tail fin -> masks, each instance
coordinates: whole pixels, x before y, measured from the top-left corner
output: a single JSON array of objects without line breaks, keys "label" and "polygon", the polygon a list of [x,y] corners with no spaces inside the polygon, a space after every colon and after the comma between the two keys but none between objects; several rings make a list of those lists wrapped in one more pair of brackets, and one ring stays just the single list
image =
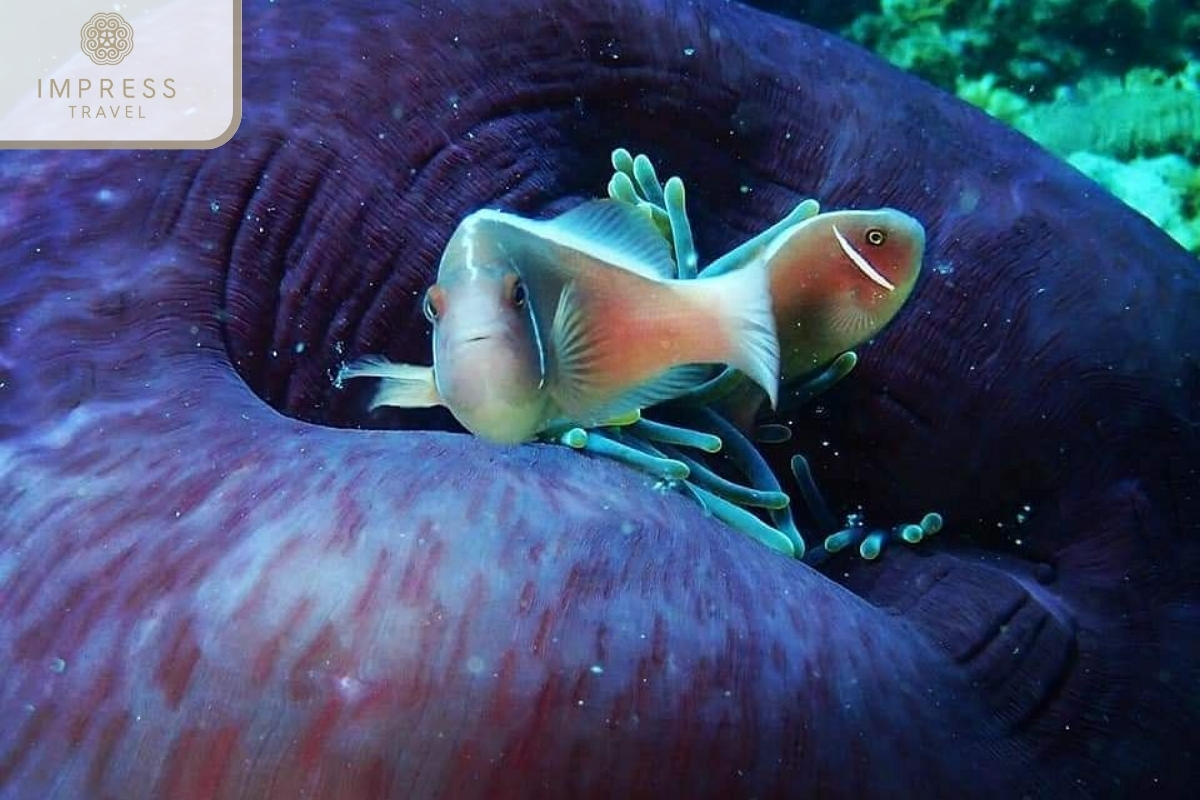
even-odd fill
[{"label": "tail fin", "polygon": [[369,406],[370,411],[382,406],[414,408],[440,406],[443,402],[437,390],[432,367],[394,363],[380,356],[368,356],[341,366],[334,383],[340,388],[344,380],[367,377],[382,379]]},{"label": "tail fin", "polygon": [[729,350],[724,360],[728,365],[744,373],[766,392],[773,409],[777,406],[780,381],[780,347],[774,317],[768,266],[764,259],[754,259],[751,263],[738,270],[712,278],[698,277],[693,283],[705,286],[705,291],[718,312]]}]

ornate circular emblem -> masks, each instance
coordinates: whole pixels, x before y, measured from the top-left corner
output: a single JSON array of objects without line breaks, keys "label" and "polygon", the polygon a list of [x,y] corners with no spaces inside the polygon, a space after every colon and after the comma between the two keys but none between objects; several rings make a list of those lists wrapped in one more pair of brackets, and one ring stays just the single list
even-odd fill
[{"label": "ornate circular emblem", "polygon": [[118,13],[97,13],[81,28],[81,49],[96,65],[110,65],[119,63],[133,50],[133,28]]}]

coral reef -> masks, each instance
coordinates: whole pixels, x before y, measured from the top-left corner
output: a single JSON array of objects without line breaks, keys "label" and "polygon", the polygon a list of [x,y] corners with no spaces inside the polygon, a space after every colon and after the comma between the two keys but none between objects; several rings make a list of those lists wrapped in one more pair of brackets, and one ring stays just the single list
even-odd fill
[{"label": "coral reef", "polygon": [[961,77],[955,82],[957,95],[1014,126],[1076,167],[1154,222],[1190,251],[1200,253],[1200,62],[1192,62],[1183,70],[1170,76],[1157,69],[1135,68],[1122,77],[1094,75],[1073,87],[1061,87],[1053,102],[1034,103],[1006,88],[994,72],[974,80]]},{"label": "coral reef", "polygon": [[1081,98],[1069,97],[1050,103],[1033,105],[1015,118],[1015,126],[1064,158],[1081,150],[1109,155],[1126,160],[1141,156],[1176,153],[1194,158],[1200,154],[1200,87],[1179,81],[1145,85],[1128,80],[1112,88],[1105,81]]},{"label": "coral reef", "polygon": [[1108,156],[1080,150],[1067,159],[1075,167],[1104,186],[1152,221],[1190,251],[1200,253],[1200,168],[1177,154],[1162,155],[1151,158],[1136,158],[1126,163]]},{"label": "coral reef", "polygon": [[1003,81],[1036,98],[1050,99],[1058,86],[1073,84],[1098,70],[1117,75],[1141,65],[1172,71],[1180,70],[1193,57],[1200,16],[1177,0],[1004,0],[880,0],[877,13],[862,14],[845,29],[844,34],[878,52],[896,64],[947,88],[959,77],[997,73]]}]

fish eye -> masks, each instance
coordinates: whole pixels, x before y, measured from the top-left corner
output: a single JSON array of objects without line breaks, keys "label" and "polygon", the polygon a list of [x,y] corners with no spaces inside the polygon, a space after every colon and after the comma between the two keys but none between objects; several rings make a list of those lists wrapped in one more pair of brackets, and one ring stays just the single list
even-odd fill
[{"label": "fish eye", "polygon": [[523,281],[517,279],[513,284],[510,290],[510,300],[514,307],[519,308],[524,306],[527,300],[527,293]]},{"label": "fish eye", "polygon": [[432,295],[432,287],[431,290],[426,292],[423,302],[422,307],[424,315],[430,322],[436,322],[438,315],[438,310],[434,302]]},{"label": "fish eye", "polygon": [[873,246],[881,246],[886,242],[887,236],[886,232],[879,228],[871,228],[866,232],[865,237],[867,243]]}]

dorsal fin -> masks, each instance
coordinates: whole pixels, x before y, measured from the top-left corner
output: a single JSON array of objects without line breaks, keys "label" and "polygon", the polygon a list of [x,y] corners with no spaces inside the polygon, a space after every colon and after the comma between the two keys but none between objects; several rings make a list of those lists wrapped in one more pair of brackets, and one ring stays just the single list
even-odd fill
[{"label": "dorsal fin", "polygon": [[502,211],[484,210],[471,215],[472,225],[468,234],[496,236],[501,231],[528,235],[553,248],[565,248],[601,262],[633,272],[655,280],[672,279],[678,274],[670,246],[646,211],[612,200],[596,200],[587,202],[551,220],[532,220]]},{"label": "dorsal fin", "polygon": [[646,211],[630,205],[610,200],[597,200],[584,203],[553,219],[541,223],[553,240],[565,246],[587,253],[600,260],[654,279],[674,279],[677,272],[670,245]]}]

